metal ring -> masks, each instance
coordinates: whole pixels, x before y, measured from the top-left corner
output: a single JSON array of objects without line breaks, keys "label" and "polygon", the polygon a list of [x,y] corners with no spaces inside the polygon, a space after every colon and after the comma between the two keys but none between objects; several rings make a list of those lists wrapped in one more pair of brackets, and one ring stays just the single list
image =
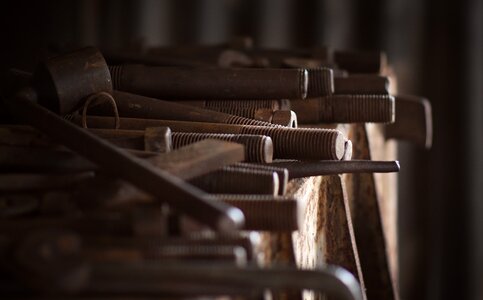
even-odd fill
[{"label": "metal ring", "polygon": [[92,101],[97,100],[102,97],[106,97],[109,101],[111,104],[113,108],[115,120],[115,129],[119,129],[120,127],[120,119],[118,109],[115,100],[112,95],[106,92],[100,92],[91,95],[88,97],[84,104],[82,114],[82,127],[87,129],[87,110]]}]

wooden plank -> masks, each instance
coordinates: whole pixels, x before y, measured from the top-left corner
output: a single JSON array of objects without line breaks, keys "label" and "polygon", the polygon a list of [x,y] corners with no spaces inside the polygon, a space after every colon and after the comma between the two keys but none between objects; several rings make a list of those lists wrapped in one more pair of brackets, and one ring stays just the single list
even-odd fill
[{"label": "wooden plank", "polygon": [[340,175],[333,176],[324,176],[321,185],[320,204],[322,208],[323,217],[321,221],[321,238],[325,244],[323,249],[326,263],[337,265],[343,267],[353,274],[358,280],[362,288],[364,300],[366,298],[365,289],[365,285],[359,257],[358,249],[356,243],[352,221],[351,213],[344,184]]},{"label": "wooden plank", "polygon": [[[340,265],[353,274],[358,280],[364,292],[364,279],[359,261],[358,252],[355,240],[345,188],[340,175],[313,177],[291,181],[291,186],[295,191],[301,206],[305,207],[302,225],[298,232],[294,233],[294,243],[296,260],[299,267],[311,269],[321,265],[330,264]],[[307,294],[304,299],[313,299],[315,295]]]},{"label": "wooden plank", "polygon": [[[373,174],[365,173],[360,174],[345,174],[345,179],[354,228],[355,236],[359,252],[361,266],[364,277],[367,295],[368,299],[397,299],[390,270],[387,253],[387,246],[381,217],[381,213],[376,186]],[[353,159],[371,159],[367,132],[364,124],[354,124],[349,132],[349,137],[353,143]]]},{"label": "wooden plank", "polygon": [[156,156],[148,159],[152,164],[167,171],[176,176],[183,179],[190,179],[210,172],[218,169],[224,166],[236,163],[244,160],[244,146],[236,143],[208,139],[178,149],[165,154]]}]

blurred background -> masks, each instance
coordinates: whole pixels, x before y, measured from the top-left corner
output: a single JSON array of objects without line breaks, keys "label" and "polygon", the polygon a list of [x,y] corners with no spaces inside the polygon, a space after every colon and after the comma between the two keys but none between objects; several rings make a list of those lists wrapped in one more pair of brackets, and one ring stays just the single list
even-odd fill
[{"label": "blurred background", "polygon": [[386,52],[398,79],[398,88],[401,93],[425,96],[431,101],[433,109],[434,131],[433,148],[429,151],[407,144],[399,144],[399,154],[401,165],[399,195],[400,294],[402,299],[483,299],[483,1],[391,0],[320,0],[214,0],[186,1],[152,0],[20,1],[0,1],[1,45],[0,69],[15,67],[30,71],[45,54],[47,49],[86,45],[95,45],[105,49],[127,47],[202,44],[206,45],[223,43],[236,36],[248,36],[253,38],[256,46],[277,48],[329,46],[335,49],[378,50]]}]

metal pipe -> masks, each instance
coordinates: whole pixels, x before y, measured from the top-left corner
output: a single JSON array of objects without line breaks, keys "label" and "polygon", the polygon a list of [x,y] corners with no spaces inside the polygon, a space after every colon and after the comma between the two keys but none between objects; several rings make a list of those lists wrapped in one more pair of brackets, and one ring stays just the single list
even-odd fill
[{"label": "metal pipe", "polygon": [[294,98],[303,99],[307,96],[308,72],[304,69],[258,69],[250,68],[244,69],[200,68],[152,67],[140,65],[121,65],[117,66],[110,66],[110,70],[114,89],[163,99],[223,99],[290,99]]},{"label": "metal pipe", "polygon": [[314,176],[328,175],[348,173],[383,173],[398,172],[400,168],[399,161],[381,161],[359,160],[350,160],[348,161],[319,161],[315,162],[305,161],[276,161],[267,165],[288,169],[290,179]]}]

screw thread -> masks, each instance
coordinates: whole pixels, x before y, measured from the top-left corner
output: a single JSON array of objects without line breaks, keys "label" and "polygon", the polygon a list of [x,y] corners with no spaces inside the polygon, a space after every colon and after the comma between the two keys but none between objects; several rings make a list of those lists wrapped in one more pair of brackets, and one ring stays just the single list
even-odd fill
[{"label": "screw thread", "polygon": [[256,109],[265,108],[269,109],[276,110],[280,108],[280,104],[278,100],[265,100],[239,100],[235,101],[229,100],[209,100],[205,101],[205,108],[214,109],[223,109],[238,108],[247,109],[252,108]]},{"label": "screw thread", "polygon": [[264,230],[277,231],[298,230],[298,222],[297,218],[298,214],[297,207],[297,201],[292,198],[282,200],[272,198],[270,199],[249,199],[245,198],[231,199],[224,199],[221,201],[238,208],[245,214],[245,225],[244,229],[251,230]]},{"label": "screw thread", "polygon": [[248,134],[267,135],[271,137],[274,145],[274,158],[298,159],[307,160],[322,160],[326,159],[333,160],[339,160],[343,157],[345,140],[342,133],[337,130],[309,128],[297,128],[275,127],[245,126],[242,130],[242,134]]},{"label": "screw thread", "polygon": [[279,195],[284,195],[286,191],[288,185],[289,177],[289,173],[288,169],[284,168],[267,165],[254,164],[248,163],[238,163],[233,166],[240,167],[242,167],[248,169],[253,169],[264,170],[273,172],[277,173],[277,174],[279,178]]},{"label": "screw thread", "polygon": [[231,115],[233,116],[228,117],[226,121],[226,124],[248,125],[256,126],[273,127],[282,127],[281,125],[277,125],[262,121],[247,118],[235,115]]},{"label": "screw thread", "polygon": [[245,149],[245,161],[252,162],[268,163],[272,161],[273,157],[273,148],[271,138],[267,136],[259,135],[248,135],[205,133],[195,133],[173,132],[171,135],[173,148],[176,149],[206,139],[213,139],[238,143],[244,145]]},{"label": "screw thread", "polygon": [[278,175],[272,172],[261,170],[252,170],[233,167],[226,167],[222,170],[216,171],[206,175],[195,178],[190,181],[192,184],[204,190],[209,193],[234,194],[266,194],[275,195],[279,189],[279,184]]},{"label": "screw thread", "polygon": [[237,107],[207,107],[207,110],[208,109],[229,114],[239,116],[244,118],[255,119],[256,111],[259,109],[255,108]]},{"label": "screw thread", "polygon": [[[208,108],[212,110],[246,118],[269,123],[272,125],[297,128],[297,119],[295,113],[285,110],[275,110],[267,108],[252,108],[230,107],[219,107],[215,108]],[[247,123],[244,118],[241,122],[234,118],[236,124],[243,123]]]},{"label": "screw thread", "polygon": [[[388,123],[394,121],[395,113],[395,104],[394,97],[387,95],[335,95],[328,97],[320,98],[320,104],[321,122],[341,122],[345,123],[368,122],[377,122]],[[331,116],[324,112],[324,110],[330,112]]]},{"label": "screw thread", "polygon": [[112,85],[113,85],[113,89],[117,90],[118,88],[119,90],[122,85],[122,81],[123,67],[122,65],[117,65],[113,66],[110,66],[108,67],[111,75]]},{"label": "screw thread", "polygon": [[331,69],[327,68],[316,68],[312,69],[308,69],[308,81],[307,98],[324,96],[333,94],[334,90],[334,86],[333,73]]},{"label": "screw thread", "polygon": [[292,200],[296,200],[294,197],[290,196],[274,196],[270,195],[252,194],[215,194],[214,197],[221,200],[226,201],[267,201],[272,200],[281,201]]}]

